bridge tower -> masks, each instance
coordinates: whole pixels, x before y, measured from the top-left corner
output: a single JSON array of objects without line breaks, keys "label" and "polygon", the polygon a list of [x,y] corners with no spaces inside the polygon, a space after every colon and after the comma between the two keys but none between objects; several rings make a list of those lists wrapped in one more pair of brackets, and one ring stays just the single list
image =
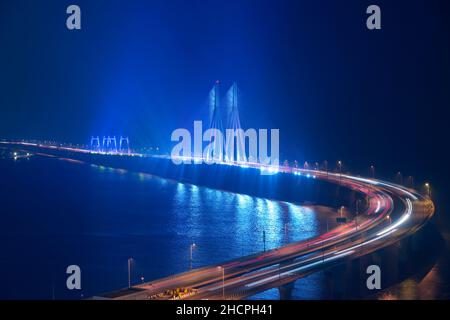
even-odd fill
[{"label": "bridge tower", "polygon": [[116,136],[111,136],[113,137],[108,136],[107,145],[108,152],[118,153],[117,152],[117,143]]},{"label": "bridge tower", "polygon": [[[120,153],[124,153],[125,150],[125,153],[130,154],[129,138],[127,137],[122,137],[121,135],[119,142],[119,149]],[[124,146],[126,143],[126,150],[123,149],[125,149]]]},{"label": "bridge tower", "polygon": [[101,151],[103,152],[107,152],[107,144],[108,138],[105,136],[103,136],[102,140],[102,144]]},{"label": "bridge tower", "polygon": [[108,136],[107,139],[106,152],[108,152],[108,154],[111,150],[111,141],[112,141],[110,136]]},{"label": "bridge tower", "polygon": [[99,136],[95,136],[97,137],[92,136],[91,138],[91,142],[90,145],[91,151],[99,151],[101,147],[100,146],[100,141]]},{"label": "bridge tower", "polygon": [[[211,90],[209,94],[209,101],[210,129],[214,129],[218,130],[222,133],[223,126],[222,125],[220,103],[220,96],[219,87],[221,81],[217,80],[214,86]],[[214,139],[213,146],[213,152],[207,155],[207,159],[210,156],[217,159],[217,158],[222,159],[223,153],[223,147],[218,143],[217,139]]]},{"label": "bridge tower", "polygon": [[[236,148],[234,145],[234,140],[232,141],[226,139],[227,160],[233,161],[235,160],[243,162],[247,161],[245,153],[245,138],[242,129],[240,121],[238,103],[239,103],[239,99],[237,83],[235,81],[228,91],[226,95],[227,109],[227,129],[232,129],[236,134]],[[236,149],[236,157],[234,157],[234,149]],[[256,161],[256,158],[251,160]],[[234,158],[227,158],[231,156]]]}]

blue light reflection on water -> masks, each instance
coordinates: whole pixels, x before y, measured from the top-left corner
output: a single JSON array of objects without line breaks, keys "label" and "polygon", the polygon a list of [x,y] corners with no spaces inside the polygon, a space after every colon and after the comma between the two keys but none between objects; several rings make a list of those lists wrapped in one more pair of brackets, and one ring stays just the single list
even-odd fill
[{"label": "blue light reflection on water", "polygon": [[[54,286],[57,298],[80,298],[64,288],[65,278],[63,267],[75,263],[82,267],[85,283],[83,293],[86,296],[126,286],[126,262],[129,256],[134,258],[132,281],[136,284],[142,275],[146,281],[184,271],[189,268],[189,245],[195,243],[192,263],[194,268],[224,261],[262,251],[264,246],[262,234],[265,230],[266,249],[271,249],[285,244],[314,236],[319,233],[319,221],[313,209],[289,203],[259,198],[196,186],[163,179],[147,174],[130,172],[97,166],[76,164],[55,160],[35,157],[32,161],[13,164],[5,160],[0,160],[1,167],[8,168],[9,179],[14,187],[4,191],[2,201],[12,213],[5,218],[12,228],[2,228],[2,235],[9,244],[1,259],[7,263],[2,267],[2,271],[24,265],[33,257],[42,276],[39,282],[40,290],[36,291],[11,290],[8,297],[23,298],[50,298],[53,289],[44,286]],[[26,208],[18,204],[17,194],[10,190],[22,190],[28,196]],[[261,298],[277,298],[276,289],[262,294]],[[20,286],[22,279],[5,283],[7,287]],[[26,222],[32,219],[37,223],[32,227]],[[23,248],[20,257],[16,251]],[[31,280],[27,279],[26,284],[29,288]],[[308,298],[316,298],[314,293]]]},{"label": "blue light reflection on water", "polygon": [[262,251],[264,247],[263,237],[265,231],[266,249],[272,249],[288,243],[311,237],[318,234],[318,222],[312,208],[299,206],[289,203],[257,198],[246,195],[205,188],[187,184],[177,183],[170,215],[176,219],[173,224],[174,232],[183,237],[189,239],[197,244],[194,267],[200,266]]}]

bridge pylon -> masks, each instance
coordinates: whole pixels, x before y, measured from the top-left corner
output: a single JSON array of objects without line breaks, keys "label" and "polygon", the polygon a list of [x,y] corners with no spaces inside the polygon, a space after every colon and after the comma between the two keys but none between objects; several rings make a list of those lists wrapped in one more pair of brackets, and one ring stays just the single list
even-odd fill
[{"label": "bridge pylon", "polygon": [[[119,152],[121,153],[125,153],[130,154],[129,138],[127,137],[120,136],[119,145]],[[124,146],[126,143],[126,151],[124,147]]]},{"label": "bridge pylon", "polygon": [[103,136],[102,140],[102,144],[101,151],[103,152],[107,152],[107,143],[109,136],[108,138],[105,136]]},{"label": "bridge pylon", "polygon": [[[217,80],[214,85],[209,94],[209,116],[210,124],[209,129],[215,129],[222,132],[223,128],[221,116],[220,99],[220,89],[219,91],[220,82],[221,81]],[[206,160],[210,162],[212,159],[218,159],[222,160],[223,156],[223,147],[219,141],[215,136],[214,141],[212,145],[212,149],[207,153]]]},{"label": "bridge pylon", "polygon": [[[232,129],[236,136],[236,146],[235,144],[234,135],[232,139],[226,139],[226,144],[225,149],[227,150],[226,155],[230,161],[237,161],[244,162],[248,160],[245,153],[245,138],[244,133],[241,126],[238,107],[239,103],[239,99],[237,83],[235,81],[226,94],[227,110],[227,129]],[[236,157],[235,154],[235,149],[236,151]],[[231,160],[230,155],[232,158]]]},{"label": "bridge pylon", "polygon": [[95,136],[92,136],[90,145],[91,151],[100,151],[101,147],[100,144],[100,140],[99,136],[93,137]]}]

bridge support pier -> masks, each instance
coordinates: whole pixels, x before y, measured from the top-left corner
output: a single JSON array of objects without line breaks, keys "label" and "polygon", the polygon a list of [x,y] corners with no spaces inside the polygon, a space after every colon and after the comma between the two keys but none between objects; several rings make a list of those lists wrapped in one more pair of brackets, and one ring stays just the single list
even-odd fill
[{"label": "bridge support pier", "polygon": [[357,299],[361,298],[361,293],[363,286],[363,281],[365,283],[363,266],[366,264],[364,257],[359,257],[347,262],[346,265],[345,273],[343,276],[345,282],[343,285],[343,296],[340,298],[348,298]]},{"label": "bridge support pier", "polygon": [[292,282],[285,284],[278,287],[279,292],[280,300],[291,300],[292,298],[292,293],[294,286],[295,282]]},{"label": "bridge support pier", "polygon": [[378,264],[381,268],[382,275],[381,279],[382,289],[389,285],[397,282],[400,278],[401,271],[400,273],[401,259],[405,257],[401,257],[401,243],[395,243],[383,249],[382,253],[380,253],[382,259],[380,263]]}]

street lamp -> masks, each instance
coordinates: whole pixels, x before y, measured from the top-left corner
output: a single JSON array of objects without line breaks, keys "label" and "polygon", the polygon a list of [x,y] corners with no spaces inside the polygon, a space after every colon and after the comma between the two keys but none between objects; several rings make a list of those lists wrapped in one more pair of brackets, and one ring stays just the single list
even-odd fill
[{"label": "street lamp", "polygon": [[225,300],[225,287],[224,283],[225,273],[225,268],[223,266],[219,266],[218,269],[221,270],[222,270],[222,292],[223,300]]},{"label": "street lamp", "polygon": [[193,250],[196,246],[195,242],[194,244],[193,242],[190,246],[190,269],[192,269],[193,254]]},{"label": "street lamp", "polygon": [[128,258],[128,288],[132,287],[131,286],[131,263],[133,262],[133,258]]},{"label": "street lamp", "polygon": [[263,231],[263,249],[265,253],[266,250],[266,233],[264,229]]},{"label": "street lamp", "polygon": [[429,183],[427,183],[429,182],[425,183],[425,186],[427,190],[427,193],[428,197],[431,197],[431,188]]},{"label": "street lamp", "polygon": [[372,178],[375,178],[375,168],[372,164],[370,167],[370,169]]},{"label": "street lamp", "polygon": [[342,206],[340,208],[340,217],[343,218],[343,209],[346,207]]},{"label": "street lamp", "polygon": [[409,179],[409,184],[411,188],[414,188],[414,177],[413,176],[409,176],[408,181]]},{"label": "street lamp", "polygon": [[403,178],[401,172],[398,172],[397,175],[399,184],[403,184]]},{"label": "street lamp", "polygon": [[356,202],[356,215],[355,219],[356,231],[358,230],[358,221],[359,209],[360,200],[358,199]]},{"label": "street lamp", "polygon": [[339,169],[339,184],[341,184],[342,168],[342,163],[339,159],[338,163]]}]

